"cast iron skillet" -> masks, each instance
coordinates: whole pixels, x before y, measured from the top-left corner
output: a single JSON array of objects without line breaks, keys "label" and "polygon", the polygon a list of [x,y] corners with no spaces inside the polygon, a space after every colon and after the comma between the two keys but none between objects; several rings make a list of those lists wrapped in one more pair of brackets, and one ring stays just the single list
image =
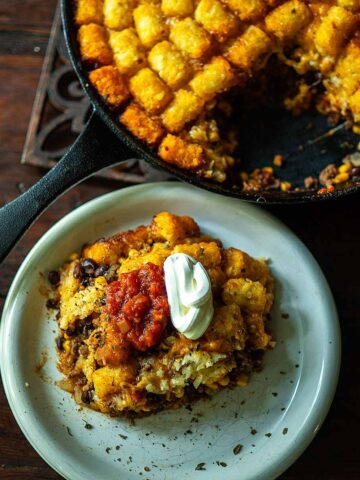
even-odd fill
[{"label": "cast iron skillet", "polygon": [[[324,195],[319,195],[314,191],[285,192],[279,191],[244,192],[230,184],[217,184],[177,168],[164,162],[152,151],[133,136],[117,122],[116,115],[111,113],[93,88],[88,84],[86,72],[81,65],[76,37],[77,29],[74,20],[73,2],[69,0],[61,0],[62,18],[67,47],[74,68],[84,89],[91,101],[93,108],[91,116],[83,132],[69,151],[45,176],[24,194],[0,209],[0,261],[2,261],[21,236],[37,217],[44,210],[59,196],[70,188],[99,170],[135,157],[144,159],[156,168],[162,169],[181,180],[216,193],[254,202],[286,204],[310,202],[343,196],[359,190],[360,182],[354,182],[339,186],[335,190]],[[277,152],[287,152],[285,177],[295,184],[302,184],[303,178],[309,175],[316,175],[328,164],[334,161],[338,162],[345,154],[343,146],[355,142],[346,129],[339,129],[336,135],[326,137],[321,141],[312,141],[329,130],[325,117],[310,112],[295,119],[281,108],[273,107],[269,109],[262,109],[238,120],[241,125],[241,156],[248,172],[254,168],[271,164],[271,160]]]}]

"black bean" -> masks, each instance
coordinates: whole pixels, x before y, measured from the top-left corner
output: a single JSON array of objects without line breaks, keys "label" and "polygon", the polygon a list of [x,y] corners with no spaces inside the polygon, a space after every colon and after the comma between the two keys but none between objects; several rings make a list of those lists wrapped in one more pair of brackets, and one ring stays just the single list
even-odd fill
[{"label": "black bean", "polygon": [[85,287],[89,286],[90,283],[88,278],[84,278],[86,279],[81,280],[81,284],[84,288]]},{"label": "black bean", "polygon": [[92,401],[93,397],[93,390],[89,390],[91,389],[83,391],[81,398],[83,402],[84,403],[88,404]]},{"label": "black bean", "polygon": [[86,275],[91,276],[93,276],[95,271],[97,267],[97,263],[92,260],[93,259],[85,258],[81,263],[82,268]]},{"label": "black bean", "polygon": [[360,175],[360,167],[353,167],[350,171],[350,176],[353,177],[359,177]]},{"label": "black bean", "polygon": [[196,399],[197,391],[193,385],[191,384],[186,387],[185,388],[185,392],[187,399],[187,400],[192,401],[195,397]]},{"label": "black bean", "polygon": [[57,348],[60,350],[63,350],[63,338],[59,336],[57,336],[55,341],[56,341]]},{"label": "black bean", "polygon": [[106,305],[106,298],[101,298],[100,301],[101,305]]},{"label": "black bean", "polygon": [[82,267],[80,263],[77,263],[74,268],[73,273],[73,277],[77,279],[81,279],[84,273]]},{"label": "black bean", "polygon": [[88,324],[84,325],[82,332],[85,337],[87,338],[90,334],[94,327],[91,325]]},{"label": "black bean", "polygon": [[97,277],[102,276],[106,273],[109,268],[109,265],[107,264],[101,264],[100,266],[95,269],[94,273],[94,277]]},{"label": "black bean", "polygon": [[74,327],[70,327],[66,330],[66,334],[69,336],[73,336],[75,334],[76,330],[76,328]]},{"label": "black bean", "polygon": [[46,303],[46,307],[49,309],[57,309],[59,306],[59,304],[57,300],[55,299],[48,299]]},{"label": "black bean", "polygon": [[60,274],[58,271],[54,270],[48,273],[48,280],[52,285],[56,285],[59,283],[60,279]]}]

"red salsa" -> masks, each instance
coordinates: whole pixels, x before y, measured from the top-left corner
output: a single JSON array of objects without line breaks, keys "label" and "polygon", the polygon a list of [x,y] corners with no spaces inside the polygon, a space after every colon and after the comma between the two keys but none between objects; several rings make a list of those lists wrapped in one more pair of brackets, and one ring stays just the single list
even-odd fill
[{"label": "red salsa", "polygon": [[121,274],[118,279],[110,285],[107,290],[106,300],[109,319],[106,328],[105,344],[98,352],[98,360],[104,364],[117,365],[130,357],[132,349],[144,351],[156,345],[161,341],[170,317],[170,314],[165,285],[163,268],[148,262],[138,270]]}]

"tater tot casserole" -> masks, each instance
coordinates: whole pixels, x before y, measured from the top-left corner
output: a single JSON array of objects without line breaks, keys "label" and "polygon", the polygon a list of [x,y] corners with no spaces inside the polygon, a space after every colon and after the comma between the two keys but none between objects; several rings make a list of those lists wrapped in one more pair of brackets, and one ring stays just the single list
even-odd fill
[{"label": "tater tot casserole", "polygon": [[[328,115],[333,113],[352,122],[356,131],[360,131],[356,124],[360,119],[360,38],[359,34],[360,0],[76,0],[75,5],[75,20],[78,27],[78,39],[81,59],[88,72],[89,80],[110,109],[117,113],[119,122],[135,136],[146,144],[166,162],[219,182],[224,182],[238,161],[235,150],[242,137],[230,129],[232,105],[240,92],[252,87],[253,82],[276,60],[276,71],[282,66],[296,72],[296,92],[284,101],[285,107],[297,115],[310,106],[314,93],[314,75],[316,80],[316,106],[320,112]],[[250,176],[244,172],[237,175],[245,190],[263,189],[268,185],[275,187],[271,167],[266,170],[260,169]],[[349,179],[353,165],[349,164],[340,170],[335,166],[321,184],[340,183]],[[292,187],[284,182],[280,187],[286,191]],[[225,127],[222,118],[228,119]],[[314,183],[305,183],[306,188]]]},{"label": "tater tot casserole", "polygon": [[[273,281],[265,260],[257,260],[237,248],[223,248],[220,240],[201,234],[199,227],[191,217],[162,212],[156,215],[149,226],[142,226],[84,246],[80,254],[74,253],[58,271],[49,273],[49,280],[54,286],[50,306],[57,309],[58,335],[56,342],[59,369],[65,377],[58,384],[71,393],[78,404],[112,415],[140,416],[189,404],[197,399],[210,396],[222,389],[246,386],[252,372],[260,370],[264,352],[275,345],[267,325],[268,316],[273,303]],[[203,334],[195,340],[191,340],[177,330],[171,322],[163,268],[165,260],[176,252],[189,255],[204,267],[210,280],[214,308],[212,320]]]}]

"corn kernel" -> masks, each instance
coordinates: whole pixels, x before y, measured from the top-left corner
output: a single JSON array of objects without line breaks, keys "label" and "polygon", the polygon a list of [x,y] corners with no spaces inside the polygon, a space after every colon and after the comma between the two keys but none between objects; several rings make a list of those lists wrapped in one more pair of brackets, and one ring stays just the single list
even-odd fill
[{"label": "corn kernel", "polygon": [[274,170],[273,169],[272,167],[263,167],[262,169],[264,173],[270,173],[272,174]]},{"label": "corn kernel", "polygon": [[96,278],[95,279],[94,281],[95,287],[106,287],[108,284],[105,278],[106,277],[100,276]]},{"label": "corn kernel", "polygon": [[333,179],[333,183],[337,184],[340,183],[347,181],[349,178],[349,174],[347,173],[340,173]]},{"label": "corn kernel", "polygon": [[66,350],[64,351],[68,353],[70,350],[70,342],[71,341],[67,340],[63,343],[63,349]]},{"label": "corn kernel", "polygon": [[206,383],[206,386],[208,390],[216,391],[218,388],[217,384],[215,383]]},{"label": "corn kernel", "polygon": [[350,171],[351,169],[351,164],[345,164],[341,165],[338,169],[339,173],[346,173]]},{"label": "corn kernel", "polygon": [[280,167],[282,166],[284,157],[282,155],[278,154],[274,156],[273,163],[275,166]]},{"label": "corn kernel", "polygon": [[175,396],[178,398],[182,398],[184,396],[184,392],[185,391],[181,390],[177,392],[175,392]]},{"label": "corn kernel", "polygon": [[354,125],[352,128],[352,130],[354,134],[359,134],[360,136],[360,125]]},{"label": "corn kernel", "polygon": [[244,374],[240,374],[236,382],[238,386],[243,387],[247,385],[248,381],[248,377]]},{"label": "corn kernel", "polygon": [[229,381],[229,377],[225,377],[221,379],[217,382],[222,386],[226,386],[228,385],[230,380]]},{"label": "corn kernel", "polygon": [[291,189],[292,185],[290,182],[285,181],[280,183],[280,187],[282,191],[289,191]]},{"label": "corn kernel", "polygon": [[317,193],[320,194],[326,194],[331,192],[335,190],[335,189],[334,185],[329,185],[331,186],[320,188],[322,189],[319,189]]}]

